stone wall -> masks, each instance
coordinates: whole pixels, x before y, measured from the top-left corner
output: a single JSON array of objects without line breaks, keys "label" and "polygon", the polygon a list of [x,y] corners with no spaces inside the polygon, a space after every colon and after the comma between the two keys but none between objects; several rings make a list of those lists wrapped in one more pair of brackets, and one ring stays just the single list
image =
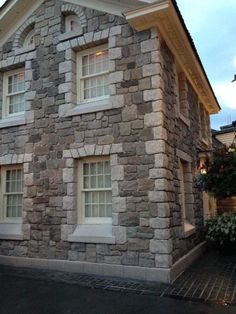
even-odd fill
[{"label": "stone wall", "polygon": [[[23,63],[28,71],[28,110],[32,116],[26,125],[0,129],[0,157],[9,154],[32,154],[32,160],[24,163],[25,186],[23,223],[24,241],[0,241],[0,254],[44,258],[117,264],[149,267],[168,268],[201,240],[202,214],[202,199],[197,191],[193,186],[193,205],[196,233],[188,238],[183,237],[183,228],[179,200],[178,159],[176,152],[177,148],[192,157],[192,170],[196,169],[197,146],[199,146],[198,103],[197,96],[189,84],[188,92],[190,127],[177,117],[174,69],[174,58],[155,29],[136,33],[123,18],[76,6],[82,17],[84,34],[76,38],[67,39],[61,35],[64,28],[61,8],[67,4],[58,0],[47,0],[37,9],[32,18],[35,23],[35,51],[16,55],[17,50],[11,50],[14,40],[14,36],[5,44],[0,55],[1,72],[5,71]],[[77,160],[81,157],[94,155],[111,155],[113,183],[113,231],[116,237],[116,244],[69,243],[66,236],[74,230],[77,219],[76,174]],[[110,58],[110,93],[111,109],[92,113],[68,116],[64,114],[73,102],[74,85],[73,75],[68,75],[72,70],[75,59],[75,51],[95,46],[108,41]]]}]

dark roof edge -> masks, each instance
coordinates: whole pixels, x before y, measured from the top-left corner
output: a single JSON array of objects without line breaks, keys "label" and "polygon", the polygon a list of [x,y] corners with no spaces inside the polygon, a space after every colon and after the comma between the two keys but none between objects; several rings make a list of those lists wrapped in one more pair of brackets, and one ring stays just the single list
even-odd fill
[{"label": "dark roof edge", "polygon": [[13,0],[6,0],[0,8],[0,12],[1,11]]}]

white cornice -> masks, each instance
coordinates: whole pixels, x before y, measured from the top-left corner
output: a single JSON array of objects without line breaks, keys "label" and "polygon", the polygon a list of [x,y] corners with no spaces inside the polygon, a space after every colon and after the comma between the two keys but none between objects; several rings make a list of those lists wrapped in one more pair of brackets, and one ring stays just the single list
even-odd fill
[{"label": "white cornice", "polygon": [[121,16],[123,16],[123,12],[128,10],[129,9],[133,9],[146,4],[149,3],[153,2],[153,0],[145,0],[141,1],[135,0],[65,0],[68,2],[90,8],[116,15]]},{"label": "white cornice", "polygon": [[136,30],[140,31],[152,27],[156,27],[181,66],[196,92],[200,100],[204,105],[209,113],[215,113],[219,112],[220,108],[213,92],[203,70],[193,49],[185,30],[184,29],[176,10],[170,0],[161,0],[157,3],[151,4],[144,7],[128,11],[125,14],[127,20]]},{"label": "white cornice", "polygon": [[44,0],[31,1],[27,0],[13,0],[11,3],[1,10],[0,15],[0,46],[2,46],[7,40],[27,19],[43,2]]},{"label": "white cornice", "polygon": [[[43,0],[12,0],[1,9],[0,14],[0,45],[7,41],[7,40],[24,22],[43,2]],[[98,10],[119,16],[123,16],[122,12],[153,2],[153,0],[144,0],[140,1],[136,0],[66,0],[66,2],[75,4]]]}]

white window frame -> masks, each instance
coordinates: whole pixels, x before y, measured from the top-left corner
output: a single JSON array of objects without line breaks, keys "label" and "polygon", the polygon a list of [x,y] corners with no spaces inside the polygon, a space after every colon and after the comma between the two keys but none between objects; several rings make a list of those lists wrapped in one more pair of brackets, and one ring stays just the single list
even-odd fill
[{"label": "white window frame", "polygon": [[23,72],[25,73],[25,68],[21,68],[17,69],[5,72],[3,76],[3,93],[2,112],[2,118],[15,117],[16,117],[25,113],[25,109],[24,111],[16,112],[18,113],[9,114],[9,97],[12,96],[16,95],[25,94],[26,90],[22,91],[16,93],[8,94],[8,79],[9,77]]},{"label": "white window frame", "polygon": [[[35,44],[34,36],[35,34],[35,30],[33,29],[31,30],[30,30],[25,39],[23,45],[24,48],[28,48],[34,46]],[[33,38],[33,42],[31,44],[30,40],[31,42],[31,38]]]},{"label": "white window frame", "polygon": [[206,118],[207,112],[205,109],[203,104],[201,103],[199,103],[199,109],[200,125],[200,136],[203,142],[208,143],[208,139],[207,124]]},{"label": "white window frame", "polygon": [[110,188],[94,189],[83,189],[83,164],[86,163],[95,162],[99,162],[110,161],[110,157],[108,156],[104,156],[102,157],[90,157],[78,160],[78,224],[90,225],[97,224],[97,225],[104,224],[112,224],[112,217],[110,217],[104,218],[106,217],[86,218],[85,215],[85,199],[84,201],[85,193],[83,192],[90,191],[112,191],[112,184]]},{"label": "white window frame", "polygon": [[191,235],[196,231],[196,227],[190,222],[189,217],[189,213],[186,207],[187,203],[186,200],[186,193],[187,195],[186,188],[186,180],[185,169],[191,165],[191,163],[181,158],[179,158],[179,174],[180,188],[180,192],[179,199],[180,197],[181,214],[183,226],[184,236],[186,238]]},{"label": "white window frame", "polygon": [[179,163],[180,183],[180,189],[181,207],[182,218],[185,224],[186,221],[186,201],[185,180],[184,164],[185,162],[183,160],[179,159]]},{"label": "white window frame", "polygon": [[[82,27],[81,26],[80,20],[79,20],[78,16],[77,16],[73,14],[71,15],[69,15],[65,17],[65,32],[67,33],[74,32],[74,33],[78,32],[80,33]],[[80,31],[79,29],[77,30],[71,30],[71,22],[75,22],[79,24],[80,26]]]},{"label": "white window frame", "polygon": [[83,76],[82,73],[82,58],[87,55],[102,51],[108,51],[108,46],[109,45],[105,44],[103,45],[94,47],[94,48],[83,50],[85,51],[79,52],[77,54],[77,100],[78,104],[83,104],[90,103],[106,99],[110,98],[109,97],[109,95],[105,95],[100,97],[96,97],[88,99],[84,99],[84,80],[90,78],[104,75],[109,74],[109,70],[95,74],[91,75]]},{"label": "white window frame", "polygon": [[[13,223],[22,223],[22,217],[7,217],[7,209],[5,199],[7,194],[5,190],[6,182],[6,172],[9,170],[22,170],[22,174],[23,172],[23,166],[21,165],[12,165],[8,166],[2,166],[0,169],[0,222]],[[16,193],[17,194],[22,194],[22,200],[23,198],[23,188],[21,193]],[[10,194],[14,194],[14,193],[10,193]]]}]

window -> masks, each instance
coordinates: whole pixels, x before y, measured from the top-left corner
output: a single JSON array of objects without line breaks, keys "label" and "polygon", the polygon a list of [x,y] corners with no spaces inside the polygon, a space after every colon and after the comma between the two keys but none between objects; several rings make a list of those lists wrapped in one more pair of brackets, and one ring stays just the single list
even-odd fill
[{"label": "window", "polygon": [[191,163],[179,159],[179,172],[180,192],[180,196],[179,194],[180,200],[181,212],[183,224],[185,235],[191,235],[194,230],[195,230],[195,226],[193,224],[194,219],[193,204],[192,180]]},{"label": "window", "polygon": [[182,218],[185,222],[186,218],[186,207],[185,190],[185,168],[186,164],[182,161],[179,162],[180,170],[180,202],[182,213]]},{"label": "window", "polygon": [[175,69],[176,85],[176,89],[177,101],[178,111],[181,119],[182,118],[186,123],[186,119],[189,119],[189,114],[188,93],[188,86],[185,74],[181,70],[179,66],[177,65],[176,65]]},{"label": "window", "polygon": [[78,89],[78,95],[79,97],[78,102],[81,103],[89,102],[106,98],[109,94],[109,73],[108,50],[107,45],[84,51],[83,53],[78,53]]},{"label": "window", "polygon": [[13,167],[3,167],[1,170],[1,192],[0,196],[1,214],[1,221],[17,221],[21,220],[22,214],[23,189],[23,171],[21,166],[15,166]]},{"label": "window", "polygon": [[4,74],[3,99],[2,117],[7,117],[17,115],[24,112],[25,110],[25,73],[24,69],[19,69],[17,70],[9,71]]},{"label": "window", "polygon": [[76,15],[70,15],[65,17],[65,31],[66,33],[71,32],[77,32],[81,33],[81,25],[79,19]]},{"label": "window", "polygon": [[201,103],[200,106],[200,133],[201,137],[203,140],[207,140],[207,112],[205,110],[203,105]]},{"label": "window", "polygon": [[103,158],[99,159],[89,158],[79,162],[78,176],[79,174],[79,199],[80,223],[88,224],[111,223],[112,211],[112,199],[111,176],[111,171],[110,162],[109,158]]},{"label": "window", "polygon": [[28,48],[26,47],[30,47],[30,46],[35,44],[34,37],[34,29],[32,29],[27,35],[24,41],[23,47]]}]

